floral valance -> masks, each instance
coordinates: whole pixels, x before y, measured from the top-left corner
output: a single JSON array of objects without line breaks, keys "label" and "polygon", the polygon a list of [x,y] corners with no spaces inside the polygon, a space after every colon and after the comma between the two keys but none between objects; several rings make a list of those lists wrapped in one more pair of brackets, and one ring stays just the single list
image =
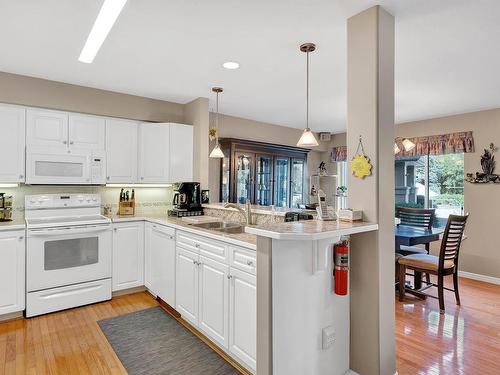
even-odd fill
[{"label": "floral valance", "polygon": [[333,147],[331,153],[331,162],[346,161],[347,159],[347,146],[339,146],[337,147]]},{"label": "floral valance", "polygon": [[[469,153],[474,152],[474,143],[472,131],[467,131],[465,132],[461,132],[439,135],[409,138],[396,138],[395,141],[400,151],[394,156],[399,157],[406,157],[430,155],[437,155],[455,153]],[[347,146],[338,146],[331,149],[331,162],[346,161],[347,159]],[[415,144],[414,148],[408,151],[405,150],[403,143],[403,139],[407,139]]]},{"label": "floral valance", "polygon": [[454,153],[467,153],[474,152],[474,141],[471,131],[421,137],[407,138],[416,145],[412,150],[406,151],[402,143],[404,138],[396,138],[395,142],[401,151],[395,157],[423,156],[426,155],[438,155]]}]

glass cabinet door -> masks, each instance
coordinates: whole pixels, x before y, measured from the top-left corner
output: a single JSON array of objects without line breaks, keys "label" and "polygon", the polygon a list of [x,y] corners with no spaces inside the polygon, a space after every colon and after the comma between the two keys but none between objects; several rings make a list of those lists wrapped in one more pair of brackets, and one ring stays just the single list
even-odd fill
[{"label": "glass cabinet door", "polygon": [[236,153],[236,164],[235,183],[236,187],[235,191],[236,195],[236,203],[244,204],[248,198],[252,201],[253,172],[254,154],[248,153]]},{"label": "glass cabinet door", "polygon": [[230,174],[230,150],[226,150],[224,153],[224,157],[221,161],[221,187],[220,196],[221,202],[229,202],[230,196],[230,179],[231,181]]},{"label": "glass cabinet door", "polygon": [[277,207],[288,207],[289,203],[289,187],[290,183],[289,176],[289,163],[290,159],[287,157],[277,157],[275,164],[275,200],[274,205]]},{"label": "glass cabinet door", "polygon": [[268,206],[272,204],[272,197],[273,191],[272,187],[273,179],[273,157],[268,155],[257,155],[256,160],[256,171],[255,204],[260,205]]},{"label": "glass cabinet door", "polygon": [[305,163],[305,159],[300,159],[292,158],[291,173],[291,208],[297,208],[299,203],[304,203],[304,185]]}]

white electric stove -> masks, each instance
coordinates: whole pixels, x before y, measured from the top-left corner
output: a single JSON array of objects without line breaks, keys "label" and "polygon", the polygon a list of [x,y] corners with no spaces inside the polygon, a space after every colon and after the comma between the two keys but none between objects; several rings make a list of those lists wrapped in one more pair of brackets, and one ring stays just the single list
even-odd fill
[{"label": "white electric stove", "polygon": [[27,227],[27,280],[26,316],[29,317],[83,305],[111,299],[112,245],[111,220],[100,214],[101,197],[96,194],[48,194],[25,196],[25,215]]}]

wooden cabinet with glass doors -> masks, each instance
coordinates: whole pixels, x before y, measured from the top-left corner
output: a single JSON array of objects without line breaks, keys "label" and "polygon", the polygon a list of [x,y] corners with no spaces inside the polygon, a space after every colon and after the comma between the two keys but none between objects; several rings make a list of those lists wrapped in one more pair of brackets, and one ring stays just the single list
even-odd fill
[{"label": "wooden cabinet with glass doors", "polygon": [[265,206],[274,205],[278,207],[296,207],[300,203],[305,203],[307,196],[306,178],[307,170],[306,166],[308,149],[235,139],[221,139],[220,144],[225,156],[221,161],[221,181],[220,198],[221,202],[245,203],[248,198],[252,204]]}]

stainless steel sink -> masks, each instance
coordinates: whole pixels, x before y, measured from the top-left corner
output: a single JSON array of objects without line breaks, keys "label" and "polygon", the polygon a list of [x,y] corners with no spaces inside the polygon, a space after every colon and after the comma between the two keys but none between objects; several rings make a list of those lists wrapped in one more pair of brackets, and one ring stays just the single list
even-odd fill
[{"label": "stainless steel sink", "polygon": [[196,227],[198,228],[212,230],[224,233],[235,234],[244,232],[244,226],[238,223],[224,222],[209,222],[205,223],[191,224],[192,227]]}]

